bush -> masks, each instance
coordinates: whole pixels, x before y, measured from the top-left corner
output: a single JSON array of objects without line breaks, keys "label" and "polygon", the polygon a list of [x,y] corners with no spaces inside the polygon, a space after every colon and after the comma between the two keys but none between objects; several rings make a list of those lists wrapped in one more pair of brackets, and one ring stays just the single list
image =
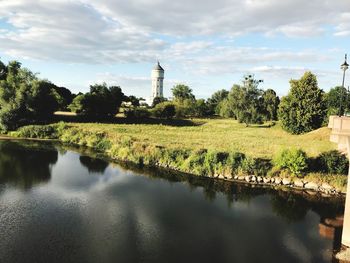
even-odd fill
[{"label": "bush", "polygon": [[348,172],[349,161],[348,161],[347,157],[336,150],[332,150],[332,151],[325,152],[320,154],[317,158],[317,164],[319,171],[327,173],[336,174],[347,174]]},{"label": "bush", "polygon": [[302,173],[305,172],[308,167],[307,162],[307,157],[305,152],[300,149],[286,149],[277,154],[278,155],[274,158],[273,163],[277,169],[287,169],[291,174],[299,177],[302,176]]},{"label": "bush", "polygon": [[125,109],[124,112],[125,117],[130,118],[138,119],[147,118],[150,116],[150,112],[145,108],[142,108],[139,107],[135,108]]},{"label": "bush", "polygon": [[174,103],[169,102],[163,102],[158,104],[157,104],[152,111],[153,115],[158,118],[164,118],[168,119],[174,117],[176,112]]},{"label": "bush", "polygon": [[51,139],[57,139],[58,135],[56,129],[53,125],[39,126],[41,125],[29,125],[20,128],[15,132],[11,133],[11,135],[18,137],[32,138]]},{"label": "bush", "polygon": [[238,170],[241,166],[244,159],[246,158],[244,154],[239,152],[231,152],[228,157],[226,161],[226,165],[228,165],[231,169],[233,173],[237,173]]},{"label": "bush", "polygon": [[215,174],[223,174],[227,172],[224,167],[225,167],[226,161],[229,155],[228,153],[222,152],[218,152],[211,150],[207,152],[205,156],[203,165],[207,175],[213,176]]}]

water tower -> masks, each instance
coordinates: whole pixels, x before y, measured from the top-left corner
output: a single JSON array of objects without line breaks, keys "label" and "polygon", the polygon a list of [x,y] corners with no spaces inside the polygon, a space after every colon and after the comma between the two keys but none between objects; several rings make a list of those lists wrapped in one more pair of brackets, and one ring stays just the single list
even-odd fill
[{"label": "water tower", "polygon": [[160,65],[159,60],[157,64],[153,69],[151,74],[152,80],[152,102],[155,97],[163,97],[163,86],[164,74],[164,70]]}]

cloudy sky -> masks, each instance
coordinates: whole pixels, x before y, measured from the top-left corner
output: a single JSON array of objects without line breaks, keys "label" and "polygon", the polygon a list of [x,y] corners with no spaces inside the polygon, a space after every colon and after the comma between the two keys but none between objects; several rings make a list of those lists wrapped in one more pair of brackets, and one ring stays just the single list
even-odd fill
[{"label": "cloudy sky", "polygon": [[[307,69],[317,74],[320,87],[326,90],[333,86],[341,84],[342,74],[339,67],[343,62],[345,53],[350,53],[350,0],[175,0],[21,0],[0,0],[0,56],[2,61],[7,62],[14,59],[21,61],[24,66],[59,85],[65,86],[75,92],[88,90],[90,84],[104,81],[111,85],[115,84],[120,85],[126,94],[147,97],[151,96],[150,71],[158,59],[165,69],[165,95],[169,96],[173,85],[177,83],[185,83],[191,87],[197,97],[207,97],[219,89],[230,89],[233,83],[240,83],[243,74],[254,73],[256,78],[265,80],[261,88],[274,88],[280,96],[288,92],[290,79],[300,77]],[[349,75],[346,85],[350,85],[350,71]]]}]

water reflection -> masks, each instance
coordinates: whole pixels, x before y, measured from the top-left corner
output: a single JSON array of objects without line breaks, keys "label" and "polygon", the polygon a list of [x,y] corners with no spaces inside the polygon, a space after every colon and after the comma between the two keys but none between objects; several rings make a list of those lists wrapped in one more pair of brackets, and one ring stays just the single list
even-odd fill
[{"label": "water reflection", "polygon": [[[103,163],[99,163],[94,156],[87,158],[71,151],[63,151],[59,148],[59,154],[53,163],[45,184],[31,185],[31,191],[18,191],[15,183],[0,194],[0,262],[185,262],[189,261],[198,262],[331,262],[334,239],[320,235],[327,231],[321,231],[320,223],[330,225],[344,209],[343,200],[322,198],[321,196],[310,196],[302,192],[293,194],[288,192],[252,187],[191,176],[186,176],[165,171]],[[42,151],[42,147],[21,145],[34,152]],[[98,173],[98,177],[88,172]],[[0,179],[4,176],[1,169]]]},{"label": "water reflection", "polygon": [[79,158],[81,164],[88,169],[89,173],[103,173],[108,166],[108,162],[104,161],[104,160],[87,156],[81,155]]},{"label": "water reflection", "polygon": [[24,142],[2,141],[0,144],[0,184],[8,184],[15,185],[23,189],[29,189],[36,184],[50,180],[51,170],[51,166],[57,162],[58,157],[58,153],[54,146],[47,144],[43,145],[33,142]]}]

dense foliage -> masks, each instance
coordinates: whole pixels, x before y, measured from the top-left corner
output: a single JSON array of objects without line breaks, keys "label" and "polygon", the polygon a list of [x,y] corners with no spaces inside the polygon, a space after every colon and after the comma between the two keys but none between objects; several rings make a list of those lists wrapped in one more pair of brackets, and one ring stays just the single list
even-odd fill
[{"label": "dense foliage", "polygon": [[308,167],[306,153],[300,149],[287,149],[283,150],[275,156],[273,162],[275,166],[276,167],[280,169],[286,169],[293,175],[297,176],[301,176],[303,172],[305,172]]},{"label": "dense foliage", "polygon": [[321,127],[326,115],[326,104],[323,91],[318,87],[316,76],[310,72],[306,72],[300,80],[291,80],[290,82],[291,88],[289,94],[282,98],[279,108],[278,115],[282,125],[285,130],[294,134],[299,134],[311,131]]},{"label": "dense foliage", "polygon": [[133,108],[128,108],[124,109],[124,115],[126,118],[133,119],[144,119],[150,117],[151,114],[149,110],[145,108],[139,107],[131,107]]},{"label": "dense foliage", "polygon": [[279,99],[274,90],[270,89],[264,91],[258,88],[259,83],[263,81],[259,80],[255,80],[253,75],[247,75],[243,81],[243,85],[239,85],[235,84],[224,99],[225,91],[213,95],[216,100],[222,98],[215,108],[216,113],[224,117],[231,117],[236,119],[240,122],[244,122],[247,126],[250,124],[259,124],[266,120],[266,121],[277,120],[277,110],[279,103]]},{"label": "dense foliage", "polygon": [[108,87],[106,83],[101,84],[90,85],[90,92],[76,96],[73,101],[69,107],[71,111],[90,118],[95,119],[106,118],[114,116],[119,110],[121,104],[125,97],[120,87],[116,86],[112,86]]},{"label": "dense foliage", "polygon": [[219,108],[220,103],[226,99],[228,97],[229,91],[223,89],[215,92],[207,101],[209,114],[220,114],[220,106]]},{"label": "dense foliage", "polygon": [[348,113],[350,110],[350,97],[348,91],[343,87],[338,86],[333,88],[329,90],[329,92],[325,94],[325,98],[327,105],[327,116],[334,115],[338,115],[340,116],[345,114],[343,113]]},{"label": "dense foliage", "polygon": [[4,69],[3,63],[0,65],[2,74],[0,82],[0,129],[4,131],[13,130],[22,125],[38,122],[46,121],[51,117],[54,111],[58,109],[59,105],[57,93],[50,82],[38,79],[37,75],[26,69],[21,67],[21,63],[12,60]]},{"label": "dense foliage", "polygon": [[167,100],[167,99],[163,97],[156,97],[153,99],[152,106],[153,107],[154,107],[158,104],[162,102],[168,101]]},{"label": "dense foliage", "polygon": [[316,159],[317,167],[318,170],[326,173],[337,174],[342,174],[346,175],[348,172],[349,166],[349,162],[346,156],[338,151],[334,150],[330,151],[328,151],[320,154]]},{"label": "dense foliage", "polygon": [[267,90],[263,92],[262,96],[263,110],[264,119],[268,121],[276,121],[277,119],[277,114],[278,108],[280,101],[278,96],[277,96],[275,91],[271,89],[267,89]]},{"label": "dense foliage", "polygon": [[152,113],[155,117],[169,119],[175,116],[176,112],[176,106],[173,104],[175,103],[165,101],[165,102],[160,103],[155,106],[152,111]]},{"label": "dense foliage", "polygon": [[186,85],[182,84],[177,84],[172,88],[172,92],[174,99],[179,101],[190,100],[194,101],[195,99],[195,97],[192,92],[192,89]]}]

